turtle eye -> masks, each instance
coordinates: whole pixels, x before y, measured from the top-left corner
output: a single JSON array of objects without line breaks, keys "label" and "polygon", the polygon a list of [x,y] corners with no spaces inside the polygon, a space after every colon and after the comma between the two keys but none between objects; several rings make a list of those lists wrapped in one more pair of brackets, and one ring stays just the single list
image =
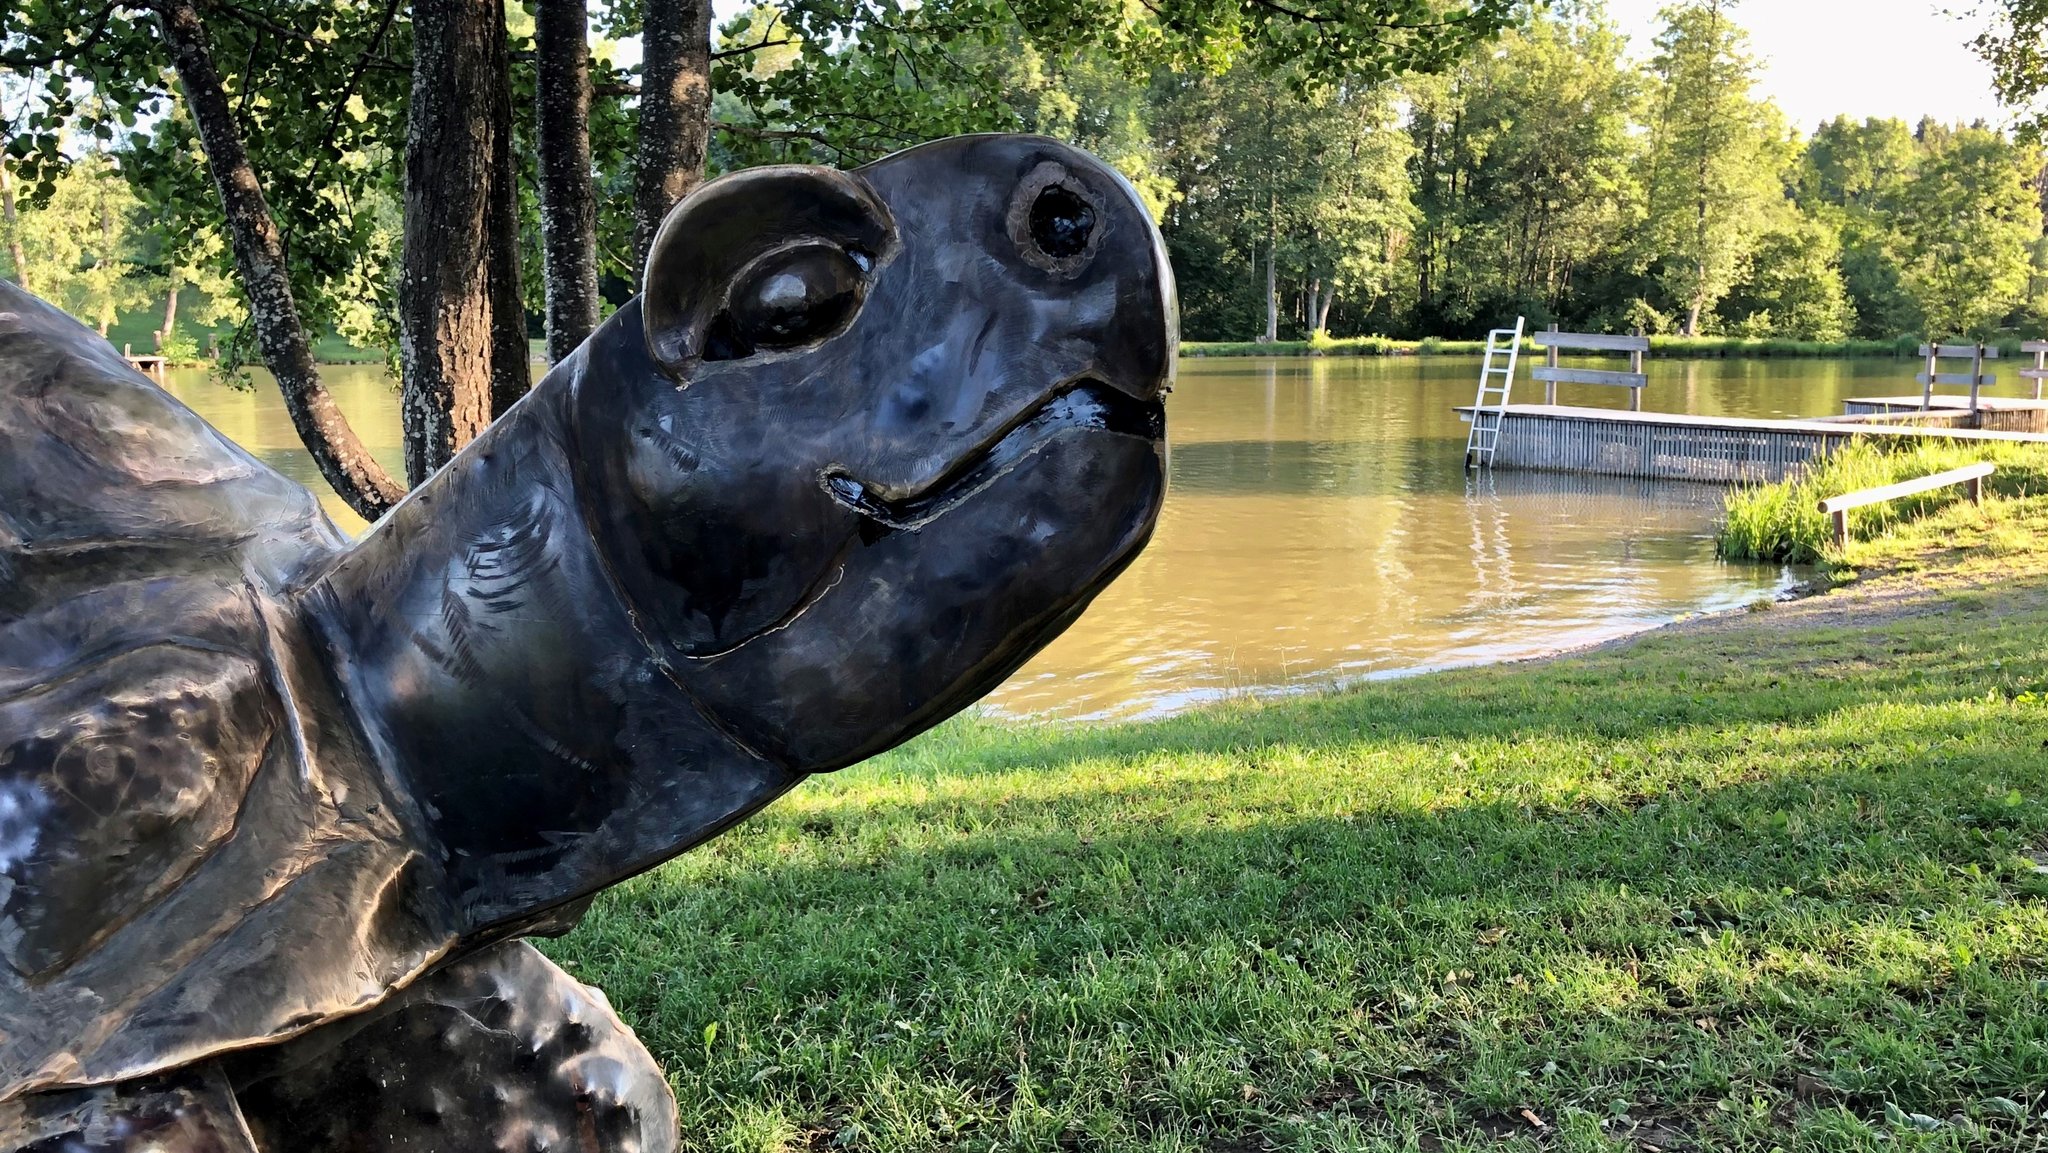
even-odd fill
[{"label": "turtle eye", "polygon": [[1041,191],[1033,202],[1029,215],[1029,232],[1041,251],[1056,259],[1067,259],[1085,252],[1094,224],[1094,212],[1090,205],[1066,187],[1052,185]]},{"label": "turtle eye", "polygon": [[1025,263],[1063,278],[1072,278],[1087,267],[1106,230],[1099,198],[1080,177],[1059,162],[1047,160],[1027,172],[1011,196],[1006,219],[1009,235]]},{"label": "turtle eye", "polygon": [[741,272],[727,298],[726,308],[714,319],[705,337],[704,360],[740,359],[764,349],[785,349],[815,343],[843,330],[860,308],[867,285],[863,267],[872,267],[872,258],[828,244],[814,243],[782,249],[765,255]]}]

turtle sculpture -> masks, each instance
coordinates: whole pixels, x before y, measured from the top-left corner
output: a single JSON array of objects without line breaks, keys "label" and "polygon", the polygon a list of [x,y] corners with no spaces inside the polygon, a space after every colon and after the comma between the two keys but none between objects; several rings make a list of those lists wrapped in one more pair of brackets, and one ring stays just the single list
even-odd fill
[{"label": "turtle sculpture", "polygon": [[847,173],[803,166],[749,170],[708,183],[671,212],[648,256],[644,290],[443,470],[353,543],[337,533],[309,493],[230,443],[73,321],[9,285],[0,298],[0,1150],[66,1151],[663,1150],[679,1144],[674,1101],[660,1069],[605,1003],[521,938],[566,930],[597,891],[706,841],[804,780],[884,751],[976,700],[1071,623],[1149,539],[1164,493],[1163,407],[1176,341],[1176,300],[1159,236],[1129,185],[1089,155],[1045,138],[1005,135],[942,140]]}]

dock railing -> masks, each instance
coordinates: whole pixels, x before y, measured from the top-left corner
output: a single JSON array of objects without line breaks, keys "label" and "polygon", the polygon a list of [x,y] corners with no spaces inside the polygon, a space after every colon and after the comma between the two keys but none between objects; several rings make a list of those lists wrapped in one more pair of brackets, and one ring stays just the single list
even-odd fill
[{"label": "dock railing", "polygon": [[[1560,383],[1576,383],[1629,388],[1630,392],[1630,411],[1641,411],[1641,393],[1647,382],[1643,360],[1650,347],[1648,337],[1641,335],[1614,335],[1559,332],[1554,324],[1550,329],[1533,334],[1532,341],[1546,352],[1545,364],[1530,371],[1530,379],[1545,383],[1545,405],[1556,405],[1556,386]],[[1631,369],[1626,372],[1559,366],[1559,350],[1611,352],[1627,352]]]},{"label": "dock railing", "polygon": [[[1970,410],[1973,414],[1979,410],[1981,388],[1996,383],[1996,377],[1983,372],[1983,361],[1998,358],[1998,347],[1979,343],[1972,345],[1952,345],[1940,344],[1921,346],[1919,352],[1926,362],[1926,370],[1915,378],[1923,385],[1923,411],[1932,410],[1933,388],[1938,385],[1969,386]],[[1940,361],[1969,359],[1972,367],[1968,373],[1945,373],[1940,371]]]},{"label": "dock railing", "polygon": [[2022,351],[2034,355],[2034,367],[2020,369],[2018,375],[2021,379],[2031,381],[2033,400],[2043,400],[2043,381],[2048,379],[2048,341],[2026,341],[2021,344]]},{"label": "dock railing", "polygon": [[1971,502],[1981,503],[1983,479],[1996,471],[1992,462],[1981,462],[1974,464],[1910,480],[1823,499],[1819,503],[1819,511],[1832,515],[1835,542],[1838,548],[1846,546],[1848,538],[1847,514],[1849,510],[1958,484],[1966,484]]}]

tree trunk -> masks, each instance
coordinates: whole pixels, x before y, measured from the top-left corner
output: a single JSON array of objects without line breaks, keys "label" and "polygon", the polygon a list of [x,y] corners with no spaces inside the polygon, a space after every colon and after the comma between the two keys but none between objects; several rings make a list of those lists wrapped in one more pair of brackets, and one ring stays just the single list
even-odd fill
[{"label": "tree trunk", "polygon": [[1315,330],[1327,332],[1327,318],[1335,299],[1336,293],[1334,284],[1332,289],[1323,295],[1315,320]]},{"label": "tree trunk", "polygon": [[637,287],[656,231],[669,210],[701,181],[711,125],[710,38],[712,0],[644,0],[643,59],[635,185],[635,259],[633,275]]},{"label": "tree trunk", "polygon": [[178,297],[181,287],[181,280],[174,266],[169,275],[162,325],[156,334],[156,350],[162,352],[165,343],[170,337],[176,322]]},{"label": "tree trunk", "polygon": [[0,156],[0,225],[4,225],[7,235],[8,253],[15,281],[24,291],[33,291],[26,263],[24,250],[19,238],[17,214],[11,176],[4,156]]},{"label": "tree trunk", "polygon": [[504,0],[492,0],[494,34],[490,38],[492,78],[491,99],[491,201],[488,225],[490,302],[493,345],[490,384],[491,418],[498,418],[531,389],[530,352],[522,278],[518,180],[520,165],[514,141],[510,65]]},{"label": "tree trunk", "polygon": [[1305,318],[1311,334],[1319,330],[1320,302],[1320,279],[1311,279],[1307,287],[1306,296]]},{"label": "tree trunk", "polygon": [[1277,341],[1278,306],[1277,287],[1277,195],[1269,191],[1269,227],[1267,269],[1265,287],[1266,321],[1262,341],[1269,344]]},{"label": "tree trunk", "polygon": [[157,0],[158,21],[221,199],[230,243],[248,302],[260,350],[275,378],[296,431],[325,479],[351,508],[366,519],[375,520],[402,497],[404,491],[364,447],[320,381],[291,288],[279,231],[250,163],[207,44],[205,29],[192,0]]},{"label": "tree trunk", "polygon": [[585,0],[541,0],[536,18],[539,177],[548,359],[555,363],[571,353],[597,326],[600,311],[595,240],[596,218],[588,122],[591,93],[588,66],[587,9]]},{"label": "tree trunk", "polygon": [[1699,333],[1699,323],[1704,303],[1706,275],[1703,262],[1697,262],[1696,267],[1696,281],[1683,334],[1687,338],[1697,337]]},{"label": "tree trunk", "polygon": [[408,482],[417,486],[485,428],[491,417],[498,334],[493,322],[497,261],[493,239],[498,199],[494,102],[499,79],[497,46],[505,36],[499,0],[421,0],[414,4],[414,54],[405,161],[403,264],[399,293],[401,408]]},{"label": "tree trunk", "polygon": [[[111,263],[113,227],[112,215],[106,198],[105,187],[102,183],[98,200],[99,213],[100,247],[95,256],[95,267]],[[114,309],[111,297],[102,299],[97,331],[99,336],[106,338],[110,330]]]}]

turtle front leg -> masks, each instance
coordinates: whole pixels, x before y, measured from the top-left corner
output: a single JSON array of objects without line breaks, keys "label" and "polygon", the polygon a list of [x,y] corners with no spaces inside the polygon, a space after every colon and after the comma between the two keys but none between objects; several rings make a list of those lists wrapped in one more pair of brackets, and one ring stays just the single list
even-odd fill
[{"label": "turtle front leg", "polygon": [[289,1043],[235,1058],[229,1072],[258,1149],[271,1153],[549,1153],[675,1153],[679,1146],[675,1101],[660,1068],[599,992],[574,980],[523,940],[493,947],[431,973],[362,1019],[328,1025]]},{"label": "turtle front leg", "polygon": [[259,1153],[227,1079],[217,1064],[209,1062],[161,1076],[107,1086],[38,1094],[0,1104],[0,1149],[13,1153]]}]

